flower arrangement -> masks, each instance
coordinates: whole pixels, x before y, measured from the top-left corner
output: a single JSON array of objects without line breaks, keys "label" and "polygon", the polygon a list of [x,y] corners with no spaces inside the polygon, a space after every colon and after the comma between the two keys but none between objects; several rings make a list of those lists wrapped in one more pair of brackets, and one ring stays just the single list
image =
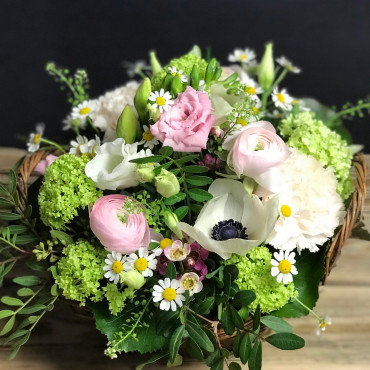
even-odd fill
[{"label": "flower arrangement", "polygon": [[[204,361],[212,369],[241,369],[240,365],[231,359],[229,350],[251,369],[261,369],[263,341],[281,349],[300,349],[305,343],[282,318],[299,317],[312,313],[318,320],[318,327],[324,331],[328,321],[313,311],[318,295],[318,287],[324,274],[326,253],[332,237],[343,222],[353,189],[350,173],[353,151],[341,122],[343,114],[361,114],[370,104],[364,101],[336,112],[308,99],[294,99],[281,84],[287,73],[298,74],[301,70],[284,57],[274,60],[271,43],[258,64],[254,50],[236,50],[228,56],[233,65],[223,68],[215,58],[203,57],[198,47],[162,67],[154,54],[150,53],[151,67],[141,62],[130,66],[130,76],[139,75],[144,79],[139,83],[132,81],[95,99],[89,99],[87,73],[79,69],[74,75],[50,62],[46,70],[66,89],[71,110],[63,124],[73,134],[69,146],[45,138],[45,125],[39,124],[29,138],[28,149],[44,158],[31,168],[41,175],[31,187],[34,195],[25,200],[17,184],[17,167],[9,173],[9,187],[0,187],[0,205],[10,209],[0,212],[0,219],[10,222],[0,230],[0,277],[2,281],[16,263],[26,262],[13,282],[20,286],[16,297],[2,296],[1,302],[8,307],[0,311],[2,329],[0,333],[13,348],[11,359],[28,339],[34,327],[58,298],[70,300],[90,310],[99,330],[108,337],[106,354],[113,359],[123,352],[155,353],[149,363],[166,357],[169,365],[180,365],[184,351],[190,356]],[[232,346],[223,341],[224,336],[233,338]],[[326,111],[326,120],[321,120],[318,111]]]}]

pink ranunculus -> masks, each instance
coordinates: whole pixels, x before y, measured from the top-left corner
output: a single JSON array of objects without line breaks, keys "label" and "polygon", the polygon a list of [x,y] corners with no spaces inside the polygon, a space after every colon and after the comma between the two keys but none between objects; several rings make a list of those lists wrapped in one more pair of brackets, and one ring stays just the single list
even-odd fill
[{"label": "pink ranunculus", "polygon": [[127,196],[118,194],[114,194],[100,197],[94,204],[90,214],[90,228],[100,241],[106,250],[119,252],[125,254],[129,254],[135,252],[141,247],[148,247],[150,240],[150,230],[144,212],[138,213],[139,205],[135,209],[135,200]]},{"label": "pink ranunculus", "polygon": [[209,133],[215,120],[212,110],[212,105],[207,93],[194,90],[192,87],[188,86],[184,92],[179,94],[170,110],[161,114],[160,118],[150,129],[153,135],[163,143],[163,145],[172,147],[176,152],[199,152],[206,147]]},{"label": "pink ranunculus", "polygon": [[290,150],[280,136],[277,135],[275,129],[272,124],[266,121],[259,121],[244,126],[241,132],[233,136],[229,141],[224,144],[224,149],[230,149],[227,161],[228,165],[232,168],[239,177],[243,174],[254,179],[258,183],[270,191],[274,176],[274,173],[282,162],[290,156]]},{"label": "pink ranunculus", "polygon": [[41,175],[44,175],[47,167],[54,161],[59,157],[49,154],[45,159],[40,161],[35,167],[33,171],[36,172]]}]

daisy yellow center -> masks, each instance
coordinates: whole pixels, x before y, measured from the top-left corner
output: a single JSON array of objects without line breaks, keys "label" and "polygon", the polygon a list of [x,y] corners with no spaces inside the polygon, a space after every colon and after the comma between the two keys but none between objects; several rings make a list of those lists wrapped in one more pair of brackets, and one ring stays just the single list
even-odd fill
[{"label": "daisy yellow center", "polygon": [[291,270],[291,264],[288,260],[284,259],[283,260],[279,262],[278,268],[281,273],[286,274],[290,272]]},{"label": "daisy yellow center", "polygon": [[291,208],[287,205],[282,205],[281,208],[281,214],[285,217],[290,217],[292,213],[292,212]]},{"label": "daisy yellow center", "polygon": [[166,288],[162,293],[162,297],[167,301],[173,301],[176,297],[177,295],[175,289],[171,288]]},{"label": "daisy yellow center", "polygon": [[323,329],[327,326],[327,322],[323,321],[321,322],[319,327],[321,328],[319,329]]},{"label": "daisy yellow center", "polygon": [[116,260],[112,265],[112,271],[116,274],[118,274],[122,272],[123,270],[123,265],[120,261]]},{"label": "daisy yellow center", "polygon": [[173,72],[172,75],[175,76],[177,75],[177,72]]},{"label": "daisy yellow center", "polygon": [[34,144],[38,144],[41,138],[40,134],[37,133],[37,135],[36,133],[33,140]]},{"label": "daisy yellow center", "polygon": [[237,120],[237,124],[241,124],[239,125],[244,126],[247,124],[246,120],[243,119],[239,117]]},{"label": "daisy yellow center", "polygon": [[295,98],[292,102],[294,106],[295,105],[299,103],[300,102],[296,99]]},{"label": "daisy yellow center", "polygon": [[80,112],[81,115],[85,115],[89,113],[91,109],[89,107],[85,107],[81,109]]},{"label": "daisy yellow center", "polygon": [[165,105],[166,102],[164,98],[160,96],[161,97],[157,97],[156,99],[156,103],[160,106],[161,106]]},{"label": "daisy yellow center", "polygon": [[242,60],[246,60],[247,59],[247,55],[246,54],[242,54],[241,56],[240,54],[240,59]]},{"label": "daisy yellow center", "polygon": [[80,156],[88,159],[92,159],[92,155],[90,153],[86,152],[87,153],[84,153]]},{"label": "daisy yellow center", "polygon": [[148,131],[145,131],[143,135],[143,139],[146,141],[150,141],[153,140],[154,137],[150,130],[146,130]]},{"label": "daisy yellow center", "polygon": [[279,93],[277,95],[278,100],[282,103],[286,102],[285,101],[285,98],[283,94]]},{"label": "daisy yellow center", "polygon": [[254,113],[257,114],[259,111],[260,110],[256,107],[254,107],[252,108]]},{"label": "daisy yellow center", "polygon": [[160,248],[163,250],[167,247],[172,245],[173,244],[172,240],[168,238],[165,238],[161,240],[160,244]]},{"label": "daisy yellow center", "polygon": [[144,258],[138,258],[135,262],[135,269],[141,272],[145,271],[148,266],[148,261]]},{"label": "daisy yellow center", "polygon": [[196,279],[192,277],[187,277],[182,281],[182,285],[184,289],[189,290],[191,290],[195,288],[197,283]]},{"label": "daisy yellow center", "polygon": [[245,92],[251,95],[252,95],[256,94],[256,91],[254,87],[246,87],[245,90]]}]

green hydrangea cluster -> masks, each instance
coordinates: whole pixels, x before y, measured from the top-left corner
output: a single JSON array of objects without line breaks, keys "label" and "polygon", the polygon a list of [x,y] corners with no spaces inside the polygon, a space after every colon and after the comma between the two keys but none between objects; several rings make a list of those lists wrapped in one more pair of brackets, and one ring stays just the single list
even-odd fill
[{"label": "green hydrangea cluster", "polygon": [[290,283],[286,286],[276,281],[276,278],[271,275],[271,260],[272,256],[267,247],[255,247],[245,256],[234,255],[224,263],[234,265],[239,269],[239,274],[236,283],[241,290],[251,290],[255,292],[256,296],[256,300],[252,302],[249,308],[254,311],[259,303],[260,304],[261,312],[268,313],[278,309],[282,307],[289,302],[293,298],[299,294],[295,289],[294,283]]},{"label": "green hydrangea cluster", "polygon": [[292,114],[282,121],[279,127],[281,135],[289,138],[287,142],[288,146],[296,148],[306,155],[311,155],[318,160],[325,166],[333,166],[335,177],[338,179],[337,192],[343,199],[347,199],[351,194],[353,190],[353,185],[350,175],[350,170],[353,156],[345,140],[343,140],[339,134],[329,129],[322,121],[315,119],[313,112],[303,112],[296,115]]},{"label": "green hydrangea cluster", "polygon": [[81,306],[84,306],[88,298],[95,302],[102,300],[104,296],[104,292],[100,287],[100,281],[104,276],[103,265],[107,253],[104,249],[96,248],[86,241],[80,241],[76,243],[68,245],[63,251],[64,256],[57,262],[57,273],[56,282],[59,288],[63,290],[63,295],[68,299],[79,301]]},{"label": "green hydrangea cluster", "polygon": [[105,293],[105,296],[108,302],[110,312],[114,315],[116,315],[121,312],[125,305],[125,301],[129,298],[133,298],[135,295],[135,291],[133,288],[127,287],[122,291],[119,290],[116,284],[110,283],[108,283],[106,287],[103,289]]},{"label": "green hydrangea cluster", "polygon": [[176,67],[177,70],[181,70],[186,75],[190,74],[194,65],[197,65],[199,69],[200,78],[203,79],[205,74],[205,71],[207,66],[207,62],[203,59],[198,56],[191,53],[189,53],[179,58],[172,59],[169,64],[165,66],[162,70],[154,75],[151,81],[153,91],[159,90],[161,88],[162,82],[168,72],[168,67]]},{"label": "green hydrangea cluster", "polygon": [[88,205],[93,203],[102,196],[102,192],[97,190],[93,181],[85,175],[84,168],[89,159],[82,157],[78,157],[72,154],[65,154],[56,159],[46,170],[43,183],[41,187],[38,199],[40,210],[40,216],[45,225],[49,226],[54,229],[65,229],[65,227],[78,213],[78,209],[83,209]]}]

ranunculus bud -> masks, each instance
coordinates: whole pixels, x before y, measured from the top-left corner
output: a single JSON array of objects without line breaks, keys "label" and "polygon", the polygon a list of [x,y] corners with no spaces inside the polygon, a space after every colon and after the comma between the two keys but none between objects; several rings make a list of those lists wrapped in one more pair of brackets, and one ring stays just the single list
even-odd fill
[{"label": "ranunculus bud", "polygon": [[161,71],[162,69],[162,68],[156,56],[156,52],[154,51],[150,51],[149,53],[151,66],[152,68],[152,72],[153,76],[157,73]]},{"label": "ranunculus bud", "polygon": [[177,178],[173,173],[168,171],[164,169],[162,169],[160,174],[159,175],[155,177],[155,184],[157,192],[163,196],[163,197],[167,198],[174,195],[178,193],[180,189],[179,183]]},{"label": "ranunculus bud", "polygon": [[137,90],[134,99],[134,104],[140,118],[142,120],[144,119],[146,114],[148,110],[147,106],[148,102],[148,99],[151,92],[151,83],[149,78],[145,78]]},{"label": "ranunculus bud", "polygon": [[137,170],[136,170],[139,177],[139,180],[141,183],[150,182],[154,179],[155,175],[153,170],[154,168],[152,164],[148,163],[144,164],[141,164],[137,165]]},{"label": "ranunculus bud", "polygon": [[126,272],[121,272],[120,275],[120,280],[121,284],[125,284],[129,287],[136,290],[140,289],[145,283],[145,279],[141,273],[134,269],[130,271]]},{"label": "ranunculus bud", "polygon": [[262,58],[259,68],[258,78],[260,86],[265,90],[268,90],[271,86],[274,80],[275,76],[274,68],[273,49],[273,45],[271,42],[265,45],[265,52]]},{"label": "ranunculus bud", "polygon": [[178,218],[175,213],[171,212],[170,210],[166,209],[166,210],[162,212],[162,214],[164,218],[165,223],[169,229],[175,233],[178,238],[182,239],[183,235],[181,231],[177,226],[177,225],[179,222]]},{"label": "ranunculus bud", "polygon": [[118,121],[116,129],[117,137],[125,139],[125,143],[130,144],[134,143],[135,141],[137,129],[137,119],[133,110],[129,105],[126,105],[121,114]]}]

